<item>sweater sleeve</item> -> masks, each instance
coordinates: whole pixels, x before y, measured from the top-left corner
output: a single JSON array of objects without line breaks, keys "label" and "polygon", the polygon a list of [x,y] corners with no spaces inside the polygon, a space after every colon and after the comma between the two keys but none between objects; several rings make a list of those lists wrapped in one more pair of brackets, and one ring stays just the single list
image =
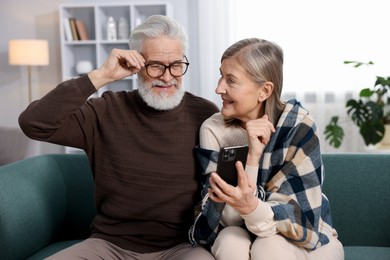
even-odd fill
[{"label": "sweater sleeve", "polygon": [[258,207],[252,212],[246,215],[241,215],[245,222],[247,229],[259,237],[268,237],[273,235],[277,233],[276,224],[274,220],[274,214],[271,207],[268,203],[264,202],[259,199]]},{"label": "sweater sleeve", "polygon": [[[260,199],[257,208],[252,212],[246,215],[241,215],[245,222],[246,227],[254,234],[260,237],[267,237],[272,235],[276,233],[276,223],[274,220],[274,214],[270,205],[266,203]],[[248,177],[256,183],[257,182],[258,172],[259,166],[256,167],[247,165],[245,168],[245,172],[247,173]]]},{"label": "sweater sleeve", "polygon": [[96,90],[87,75],[66,81],[60,84],[39,100],[33,102],[23,111],[19,117],[19,124],[24,133],[29,137],[36,140],[49,142],[61,145],[71,146],[83,149],[85,149],[88,142],[92,140],[95,131],[93,131],[94,115],[92,107],[86,104],[87,100]]}]

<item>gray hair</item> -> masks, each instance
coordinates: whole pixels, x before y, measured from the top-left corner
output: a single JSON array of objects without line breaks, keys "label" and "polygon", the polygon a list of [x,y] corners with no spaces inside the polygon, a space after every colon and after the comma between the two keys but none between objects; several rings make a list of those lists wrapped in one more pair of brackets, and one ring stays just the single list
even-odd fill
[{"label": "gray hair", "polygon": [[280,114],[284,108],[284,104],[281,100],[281,95],[283,83],[283,50],[276,44],[266,40],[255,38],[249,38],[238,41],[225,50],[221,58],[221,63],[224,59],[231,58],[236,58],[238,62],[245,70],[256,84],[261,85],[268,81],[272,82],[274,86],[272,94],[265,102],[265,112],[268,116],[270,121],[275,125]]},{"label": "gray hair", "polygon": [[129,44],[129,48],[132,50],[136,50],[141,53],[143,49],[143,44],[146,39],[155,38],[162,36],[166,36],[172,39],[176,39],[181,41],[183,49],[183,53],[186,53],[188,46],[188,38],[183,26],[173,19],[163,15],[153,15],[148,18],[142,23],[133,29],[130,35]]}]

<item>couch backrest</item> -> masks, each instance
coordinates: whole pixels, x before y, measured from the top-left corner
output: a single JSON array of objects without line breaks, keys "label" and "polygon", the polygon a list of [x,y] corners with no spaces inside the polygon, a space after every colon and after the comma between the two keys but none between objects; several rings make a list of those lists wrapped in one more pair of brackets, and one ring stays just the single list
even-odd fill
[{"label": "couch backrest", "polygon": [[64,238],[71,239],[85,238],[88,234],[91,221],[95,213],[93,194],[93,180],[86,156],[81,154],[76,155],[64,154],[56,155],[43,155],[26,159],[0,167],[0,259],[24,259],[51,242]]},{"label": "couch backrest", "polygon": [[325,170],[325,176],[323,188],[324,194],[329,198],[334,226],[338,232],[340,241],[346,246],[385,246],[390,247],[390,154],[323,154],[323,158]]}]

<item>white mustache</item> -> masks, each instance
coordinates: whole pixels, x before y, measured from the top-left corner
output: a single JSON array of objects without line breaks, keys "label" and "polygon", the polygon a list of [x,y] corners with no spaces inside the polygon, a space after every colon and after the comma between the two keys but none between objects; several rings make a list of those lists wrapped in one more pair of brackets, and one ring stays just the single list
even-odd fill
[{"label": "white mustache", "polygon": [[158,80],[156,80],[152,81],[151,85],[154,86],[164,86],[175,85],[177,84],[177,80],[176,79],[172,79],[172,80],[166,83],[162,81]]}]

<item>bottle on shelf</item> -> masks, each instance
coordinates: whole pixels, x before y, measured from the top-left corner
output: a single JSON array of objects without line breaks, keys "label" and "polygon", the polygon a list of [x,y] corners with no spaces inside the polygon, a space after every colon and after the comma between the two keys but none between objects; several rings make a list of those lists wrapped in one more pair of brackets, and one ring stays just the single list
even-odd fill
[{"label": "bottle on shelf", "polygon": [[119,19],[118,26],[118,39],[121,40],[127,40],[129,38],[129,34],[128,23],[126,19],[127,18],[122,17]]},{"label": "bottle on shelf", "polygon": [[117,33],[116,24],[114,18],[111,16],[110,16],[107,21],[107,40],[110,41],[116,41],[117,39]]}]

